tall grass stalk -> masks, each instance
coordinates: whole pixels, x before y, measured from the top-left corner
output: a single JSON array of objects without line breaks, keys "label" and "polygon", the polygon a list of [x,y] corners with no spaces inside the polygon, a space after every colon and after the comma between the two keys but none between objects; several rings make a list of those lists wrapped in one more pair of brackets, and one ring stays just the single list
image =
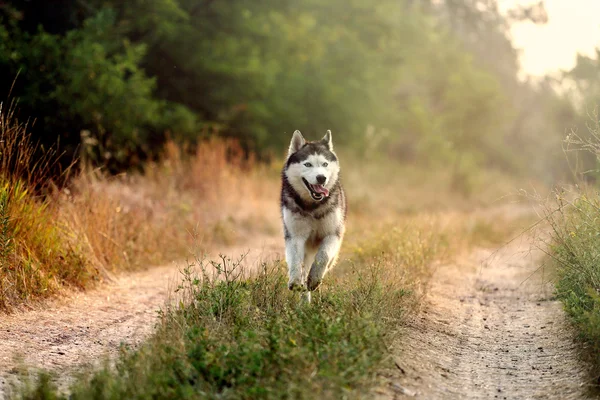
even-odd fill
[{"label": "tall grass stalk", "polygon": [[44,297],[59,290],[62,285],[83,286],[95,272],[89,265],[75,243],[68,240],[66,233],[67,227],[58,221],[50,203],[50,196],[42,197],[35,194],[51,187],[50,174],[56,160],[56,153],[52,150],[44,151],[32,142],[27,132],[27,126],[15,120],[13,108],[6,109],[0,103],[0,299],[0,308],[5,310],[34,298]]},{"label": "tall grass stalk", "polygon": [[[589,354],[596,368],[596,373],[600,373],[600,193],[597,182],[593,183],[593,178],[599,176],[597,171],[586,171],[584,175],[585,180],[581,180],[574,191],[562,190],[557,191],[554,200],[547,210],[546,217],[551,228],[550,256],[554,262],[557,272],[557,294],[589,350]],[[597,112],[593,112],[594,123],[589,126],[589,135],[583,137],[577,134],[570,134],[566,140],[568,150],[582,152],[595,158],[600,166],[600,124]]]}]

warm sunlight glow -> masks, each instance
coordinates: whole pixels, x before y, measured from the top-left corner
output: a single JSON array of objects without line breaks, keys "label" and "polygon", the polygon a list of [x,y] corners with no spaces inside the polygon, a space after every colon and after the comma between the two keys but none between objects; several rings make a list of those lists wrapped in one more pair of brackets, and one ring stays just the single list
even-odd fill
[{"label": "warm sunlight glow", "polygon": [[[529,22],[515,24],[511,30],[516,48],[523,49],[520,57],[522,72],[527,75],[540,76],[546,73],[572,68],[575,63],[577,52],[591,56],[595,47],[600,45],[600,21],[598,17],[600,13],[600,0],[578,0],[574,1],[562,0],[546,0],[545,4],[549,19],[547,25],[535,25]],[[499,2],[500,7],[503,12],[517,4],[528,4],[532,1],[505,0]]]}]

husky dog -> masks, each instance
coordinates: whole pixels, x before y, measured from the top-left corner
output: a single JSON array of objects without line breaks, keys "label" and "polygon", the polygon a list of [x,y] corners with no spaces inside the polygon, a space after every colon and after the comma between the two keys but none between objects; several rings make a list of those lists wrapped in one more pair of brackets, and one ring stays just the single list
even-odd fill
[{"label": "husky dog", "polygon": [[[289,271],[289,279],[288,286],[290,290],[313,291],[319,286],[326,272],[333,267],[337,260],[345,229],[346,210],[347,206],[344,192],[340,182],[340,166],[336,155],[333,150],[331,131],[328,130],[322,140],[308,143],[297,129],[293,135],[282,174],[281,204],[286,250],[286,259]],[[310,301],[310,292],[306,296]]]}]

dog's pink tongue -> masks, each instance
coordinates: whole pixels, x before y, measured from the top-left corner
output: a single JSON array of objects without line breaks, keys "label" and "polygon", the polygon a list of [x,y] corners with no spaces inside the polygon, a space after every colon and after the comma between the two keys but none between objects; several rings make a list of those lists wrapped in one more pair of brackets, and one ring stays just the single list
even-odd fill
[{"label": "dog's pink tongue", "polygon": [[313,185],[313,188],[315,192],[322,194],[325,196],[327,196],[329,195],[329,191],[324,186],[320,185],[316,184],[318,185]]}]

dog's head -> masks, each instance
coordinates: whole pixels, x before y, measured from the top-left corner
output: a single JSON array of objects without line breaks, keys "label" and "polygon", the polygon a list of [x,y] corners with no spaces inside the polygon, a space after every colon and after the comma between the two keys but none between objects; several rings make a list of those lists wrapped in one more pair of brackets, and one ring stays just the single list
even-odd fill
[{"label": "dog's head", "polygon": [[329,196],[329,192],[337,182],[339,175],[339,163],[336,155],[333,150],[332,136],[329,130],[321,140],[313,142],[307,142],[302,135],[297,129],[293,135],[290,145],[284,173],[288,181],[297,193],[306,201],[310,201],[319,202]]}]

